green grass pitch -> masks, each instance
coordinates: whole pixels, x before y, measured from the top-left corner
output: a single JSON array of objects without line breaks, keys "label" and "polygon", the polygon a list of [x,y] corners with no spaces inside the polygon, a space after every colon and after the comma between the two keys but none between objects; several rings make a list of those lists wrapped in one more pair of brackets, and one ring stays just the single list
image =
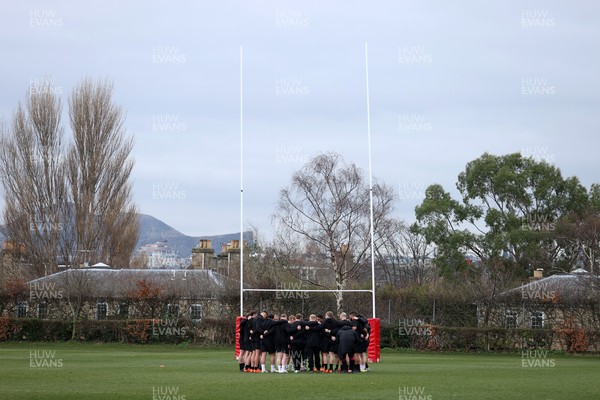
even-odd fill
[{"label": "green grass pitch", "polygon": [[525,360],[522,354],[481,354],[400,352],[384,349],[381,363],[371,365],[371,372],[359,374],[258,374],[240,373],[231,349],[211,349],[189,346],[170,346],[158,345],[138,346],[117,344],[61,343],[1,343],[0,348],[0,399],[52,400],[56,399],[151,400],[236,399],[268,400],[273,399],[388,399],[392,400],[501,399],[600,399],[600,358],[596,356],[577,356],[557,354],[530,354]]}]

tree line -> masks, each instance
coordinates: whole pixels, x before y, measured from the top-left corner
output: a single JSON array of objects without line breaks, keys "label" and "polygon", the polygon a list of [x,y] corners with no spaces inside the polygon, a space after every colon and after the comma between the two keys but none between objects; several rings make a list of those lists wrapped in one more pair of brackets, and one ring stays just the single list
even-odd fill
[{"label": "tree line", "polygon": [[[530,276],[534,269],[542,268],[548,273],[567,272],[578,266],[598,275],[600,231],[600,184],[585,188],[577,177],[564,177],[557,166],[517,153],[497,156],[486,153],[469,163],[456,179],[457,199],[439,183],[428,186],[423,200],[415,209],[416,222],[408,224],[396,216],[394,207],[399,198],[393,187],[375,178],[372,188],[364,171],[333,152],[317,154],[292,175],[289,185],[281,190],[273,215],[274,239],[268,242],[258,239],[246,254],[248,266],[246,281],[250,287],[279,288],[292,302],[291,289],[305,288],[334,290],[335,309],[345,308],[344,289],[370,289],[371,226],[373,222],[376,280],[380,292],[421,289],[450,294],[466,302],[471,297],[485,302]],[[9,122],[2,122],[0,137],[0,180],[5,204],[3,233],[24,252],[17,261],[28,266],[21,280],[56,273],[58,264],[77,268],[92,259],[124,267],[129,266],[140,233],[130,177],[134,162],[131,156],[134,140],[125,134],[125,113],[113,100],[111,81],[80,80],[68,97],[69,136],[65,134],[61,99],[49,82],[38,83],[18,105]],[[269,296],[253,294],[249,298],[257,305]],[[353,296],[363,302],[364,294]]]}]

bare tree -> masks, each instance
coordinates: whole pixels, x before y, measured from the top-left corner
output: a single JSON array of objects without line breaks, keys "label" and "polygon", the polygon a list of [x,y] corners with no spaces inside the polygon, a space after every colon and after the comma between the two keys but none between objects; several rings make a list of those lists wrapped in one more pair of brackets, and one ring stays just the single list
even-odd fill
[{"label": "bare tree", "polygon": [[23,245],[33,268],[29,272],[34,276],[56,272],[58,255],[63,247],[61,241],[65,225],[67,192],[65,182],[63,151],[63,129],[60,122],[62,109],[60,100],[56,95],[50,83],[44,82],[29,91],[24,104],[19,104],[12,118],[12,125],[4,128],[0,137],[0,176],[4,194],[5,205],[4,214],[4,235],[11,241]]},{"label": "bare tree", "polygon": [[115,265],[128,265],[138,237],[138,221],[135,207],[132,203],[131,185],[129,178],[134,162],[129,158],[133,145],[133,139],[125,136],[123,110],[112,101],[112,84],[106,81],[95,83],[89,79],[84,79],[73,91],[69,101],[69,115],[73,137],[73,143],[67,155],[68,181],[74,205],[74,220],[77,249],[96,252],[92,256],[97,260],[102,260]]},{"label": "bare tree", "polygon": [[571,212],[559,220],[556,226],[556,238],[561,247],[565,248],[565,259],[570,252],[571,257],[567,265],[571,266],[579,261],[592,273],[599,275],[598,266],[600,255],[600,216],[598,211],[589,207],[579,212]]},{"label": "bare tree", "polygon": [[[344,290],[349,283],[357,283],[370,257],[370,207],[368,183],[363,172],[355,164],[345,165],[340,155],[332,153],[315,156],[300,170],[293,175],[291,185],[281,191],[280,198],[274,218],[279,226],[277,242],[280,248],[284,248],[291,243],[301,247],[287,250],[289,260],[299,259],[299,254],[309,249],[313,259],[320,256],[322,260],[315,260],[327,267],[334,278],[334,287],[308,274],[300,277],[312,284],[331,289]],[[394,194],[392,189],[384,185],[374,185],[373,190],[374,225],[375,231],[389,216],[393,207]],[[343,307],[343,292],[335,292],[337,306],[340,311]]]},{"label": "bare tree", "polygon": [[428,283],[435,273],[433,270],[432,260],[434,249],[432,245],[427,243],[426,238],[413,226],[409,227],[405,225],[400,221],[393,219],[382,228],[380,235],[380,240],[377,241],[376,252],[379,266],[383,269],[386,280],[392,285],[398,287],[402,285],[422,285]]},{"label": "bare tree", "polygon": [[480,322],[483,326],[487,326],[492,321],[493,315],[493,311],[498,308],[501,303],[501,297],[502,293],[518,284],[518,272],[516,263],[507,264],[496,258],[492,258],[487,263],[477,266],[472,267],[460,272],[459,278],[453,286],[459,291],[464,293],[472,298],[479,305],[480,313]]},{"label": "bare tree", "polygon": [[83,314],[85,303],[92,301],[90,294],[93,288],[93,281],[86,270],[78,269],[66,271],[58,275],[61,278],[57,281],[61,288],[64,288],[64,293],[60,293],[65,299],[70,312],[69,316],[72,318],[72,334],[71,339],[74,340],[78,338],[79,332],[79,321],[82,319],[87,319]]},{"label": "bare tree", "polygon": [[132,139],[125,136],[123,125],[124,119],[123,111],[112,102],[112,84],[105,82],[95,83],[86,78],[74,89],[69,100],[69,114],[73,136],[72,144],[67,148],[63,142],[63,128],[61,124],[61,102],[51,84],[43,82],[29,91],[24,105],[19,104],[10,125],[2,124],[0,139],[0,177],[5,201],[3,233],[7,238],[23,248],[30,266],[29,278],[56,272],[60,260],[67,266],[79,265],[86,260],[100,260],[120,266],[128,266],[138,237],[139,226],[135,207],[132,203],[131,184],[128,180],[134,163],[129,157],[133,145]]}]

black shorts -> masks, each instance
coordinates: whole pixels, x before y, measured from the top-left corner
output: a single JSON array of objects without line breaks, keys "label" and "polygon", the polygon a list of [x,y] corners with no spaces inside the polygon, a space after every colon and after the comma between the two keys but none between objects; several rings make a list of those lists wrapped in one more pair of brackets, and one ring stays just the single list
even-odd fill
[{"label": "black shorts", "polygon": [[360,353],[364,353],[368,351],[369,343],[368,341],[362,341],[358,343],[358,348],[357,352]]},{"label": "black shorts", "polygon": [[260,350],[260,342],[258,341],[252,340],[251,342],[250,349],[248,350],[252,351],[256,350]]},{"label": "black shorts", "polygon": [[275,344],[272,342],[264,342],[264,341],[260,343],[260,350],[261,352],[265,352],[271,354],[275,353]]},{"label": "black shorts", "polygon": [[321,341],[320,344],[320,351],[324,353],[329,352],[329,349],[330,341]]},{"label": "black shorts", "polygon": [[249,350],[250,346],[249,342],[245,341],[240,343],[240,350],[244,350],[245,351]]},{"label": "black shorts", "polygon": [[335,353],[339,352],[338,351],[338,342],[336,341],[332,341],[330,344],[329,351]]},{"label": "black shorts", "polygon": [[289,354],[290,349],[289,348],[287,343],[281,343],[277,342],[275,346],[275,348],[276,352],[281,353]]}]

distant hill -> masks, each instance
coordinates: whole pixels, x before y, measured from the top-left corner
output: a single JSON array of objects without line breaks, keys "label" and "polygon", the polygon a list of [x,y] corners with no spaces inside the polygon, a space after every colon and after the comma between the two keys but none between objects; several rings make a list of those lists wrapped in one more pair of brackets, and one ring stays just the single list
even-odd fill
[{"label": "distant hill", "polygon": [[[169,247],[177,253],[181,257],[186,257],[191,255],[191,250],[198,245],[200,239],[208,239],[212,241],[212,247],[217,255],[220,252],[222,244],[227,243],[235,239],[239,239],[239,233],[234,233],[218,235],[192,237],[194,236],[188,236],[180,232],[158,219],[146,214],[139,214],[140,222],[140,237],[136,246],[136,250],[140,247],[146,244],[152,244],[158,241],[167,241]],[[253,242],[252,232],[249,231],[244,233],[244,239],[251,243]],[[0,243],[4,241],[6,237],[0,232]]]},{"label": "distant hill", "polygon": [[[232,240],[239,239],[239,233],[233,233],[220,235],[204,236],[188,236],[180,232],[158,219],[146,214],[140,214],[140,237],[137,244],[137,248],[147,244],[152,244],[158,241],[167,241],[170,248],[177,252],[180,257],[185,257],[191,255],[191,250],[198,245],[200,239],[208,239],[212,241],[212,247],[217,255],[220,252],[222,244],[228,243]],[[244,233],[244,239],[251,243],[253,242],[252,232],[248,231]]]}]

